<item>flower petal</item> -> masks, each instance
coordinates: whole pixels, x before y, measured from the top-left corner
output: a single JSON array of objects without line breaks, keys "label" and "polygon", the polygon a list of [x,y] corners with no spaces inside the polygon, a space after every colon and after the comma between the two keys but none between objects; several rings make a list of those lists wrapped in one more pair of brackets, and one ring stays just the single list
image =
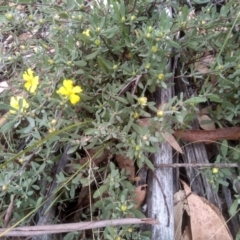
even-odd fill
[{"label": "flower petal", "polygon": [[79,96],[75,94],[71,94],[70,97],[70,102],[74,105],[80,101],[80,96]]},{"label": "flower petal", "polygon": [[68,92],[65,87],[61,86],[63,87],[60,87],[58,91],[57,92],[57,93],[65,96],[68,95]]},{"label": "flower petal", "polygon": [[73,81],[69,79],[65,79],[63,82],[63,86],[67,89],[65,90],[69,90],[72,89],[73,85]]},{"label": "flower petal", "polygon": [[31,82],[27,81],[24,85],[24,86],[28,92],[29,90],[30,92],[31,85],[32,87]]},{"label": "flower petal", "polygon": [[75,86],[74,88],[73,86],[72,92],[77,93],[81,93],[83,91],[81,87],[79,86]]}]

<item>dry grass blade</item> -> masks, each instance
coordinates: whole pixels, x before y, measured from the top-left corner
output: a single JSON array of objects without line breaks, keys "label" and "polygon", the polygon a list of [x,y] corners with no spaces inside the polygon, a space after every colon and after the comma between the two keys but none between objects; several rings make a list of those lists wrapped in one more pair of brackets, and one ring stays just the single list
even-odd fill
[{"label": "dry grass blade", "polygon": [[9,205],[6,212],[4,219],[3,226],[6,227],[7,227],[8,224],[12,215],[14,204],[14,196],[13,196]]}]

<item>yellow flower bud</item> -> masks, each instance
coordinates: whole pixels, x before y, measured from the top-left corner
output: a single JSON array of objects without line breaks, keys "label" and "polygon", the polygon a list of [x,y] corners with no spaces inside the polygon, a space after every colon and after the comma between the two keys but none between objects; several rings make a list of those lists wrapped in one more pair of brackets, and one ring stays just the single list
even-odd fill
[{"label": "yellow flower bud", "polygon": [[151,33],[153,29],[153,27],[151,26],[148,27],[148,32]]},{"label": "yellow flower bud", "polygon": [[13,15],[9,13],[8,13],[4,15],[6,16],[5,17],[9,20],[13,20]]},{"label": "yellow flower bud", "polygon": [[130,19],[132,20],[130,21],[134,21],[136,18],[136,16],[132,15]]},{"label": "yellow flower bud", "polygon": [[56,119],[52,119],[51,124],[51,125],[55,125],[57,122],[57,120]]},{"label": "yellow flower bud", "polygon": [[145,97],[142,97],[138,98],[138,103],[142,106],[146,106],[147,104],[147,98]]},{"label": "yellow flower bud", "polygon": [[49,64],[53,65],[54,64],[54,60],[50,59],[48,61]]},{"label": "yellow flower bud", "polygon": [[7,185],[3,185],[2,188],[3,191],[5,191],[9,188],[8,187]]},{"label": "yellow flower bud", "polygon": [[136,112],[134,112],[133,117],[135,119],[139,118],[139,114]]},{"label": "yellow flower bud", "polygon": [[162,110],[158,110],[157,113],[158,118],[159,117],[163,117],[164,113]]},{"label": "yellow flower bud", "polygon": [[151,64],[149,63],[147,63],[145,67],[146,69],[150,69],[151,68]]},{"label": "yellow flower bud", "polygon": [[98,39],[96,40],[95,41],[95,45],[100,46],[101,45],[101,41]]},{"label": "yellow flower bud", "polygon": [[219,170],[219,169],[215,167],[213,168],[212,169],[212,173],[214,174],[218,174]]},{"label": "yellow flower bud", "polygon": [[136,151],[140,151],[141,147],[138,145],[136,145],[135,149]]},{"label": "yellow flower bud", "polygon": [[151,50],[154,54],[155,53],[158,51],[158,47],[156,46],[152,46]]},{"label": "yellow flower bud", "polygon": [[127,210],[127,206],[126,205],[122,205],[121,207],[121,211],[125,212]]},{"label": "yellow flower bud", "polygon": [[152,37],[151,36],[151,33],[147,33],[146,36],[148,38]]},{"label": "yellow flower bud", "polygon": [[118,65],[113,65],[113,70],[117,70],[118,69]]},{"label": "yellow flower bud", "polygon": [[162,81],[163,80],[165,79],[165,75],[163,74],[159,74],[158,77],[158,79]]},{"label": "yellow flower bud", "polygon": [[33,15],[29,15],[28,18],[29,20],[33,20],[34,19]]}]

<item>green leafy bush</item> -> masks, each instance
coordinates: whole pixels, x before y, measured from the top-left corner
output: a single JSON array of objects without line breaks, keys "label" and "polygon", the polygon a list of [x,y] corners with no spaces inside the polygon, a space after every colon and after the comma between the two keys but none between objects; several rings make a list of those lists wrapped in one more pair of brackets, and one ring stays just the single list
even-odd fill
[{"label": "green leafy bush", "polygon": [[[62,203],[68,199],[74,200],[79,185],[86,186],[96,182],[95,175],[99,172],[107,176],[101,183],[96,183],[97,189],[93,195],[98,200],[85,218],[90,219],[98,208],[102,211],[98,219],[118,218],[130,214],[134,216],[142,216],[141,212],[133,208],[134,204],[130,199],[133,189],[124,172],[120,172],[112,162],[104,166],[93,168],[89,160],[85,165],[79,165],[79,160],[85,156],[89,149],[109,149],[112,154],[122,154],[134,160],[139,168],[145,164],[152,169],[154,168],[148,156],[158,150],[158,143],[164,141],[161,132],[171,132],[177,128],[188,128],[190,121],[196,117],[198,103],[212,102],[215,106],[210,113],[218,127],[237,124],[239,113],[239,58],[238,33],[233,31],[238,28],[239,16],[239,6],[232,1],[223,6],[219,13],[216,6],[208,4],[195,15],[187,5],[181,6],[174,2],[163,2],[164,7],[172,6],[174,10],[172,19],[163,7],[160,15],[154,1],[107,1],[106,5],[95,0],[92,7],[85,6],[82,0],[45,1],[39,3],[16,1],[14,7],[6,3],[0,6],[1,15],[0,19],[1,37],[7,43],[0,54],[1,62],[1,78],[6,80],[11,87],[1,93],[1,108],[9,111],[7,115],[8,121],[1,125],[2,148],[0,176],[2,214],[5,211],[11,199],[15,198],[15,209],[11,224],[21,221],[29,213],[23,224],[31,223],[35,212],[45,201],[41,181],[45,181],[49,186],[53,178],[51,170],[60,158],[65,145],[70,145],[71,162],[74,170],[72,173],[61,173],[57,176],[61,197],[57,200]],[[194,81],[189,84],[200,83],[198,95],[186,100],[183,93],[163,106],[157,106],[152,95],[157,88],[167,88],[171,86],[168,79],[174,77],[177,81],[181,81],[181,76],[189,76]],[[142,235],[127,228],[106,228],[103,239],[113,239],[119,236],[129,239],[146,239]],[[205,52],[213,56],[207,72],[202,73],[196,65]],[[179,75],[167,71],[168,61],[179,54]],[[151,127],[140,127],[137,119],[152,117]],[[70,233],[69,239],[74,239],[74,233]],[[102,197],[106,191],[110,196]],[[12,35],[12,40],[5,40]]]}]

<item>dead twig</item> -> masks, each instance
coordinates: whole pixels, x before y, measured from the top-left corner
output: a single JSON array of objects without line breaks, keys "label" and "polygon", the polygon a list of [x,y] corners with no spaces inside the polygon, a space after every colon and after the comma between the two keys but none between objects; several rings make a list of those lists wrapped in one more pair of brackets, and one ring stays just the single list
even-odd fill
[{"label": "dead twig", "polygon": [[90,229],[101,228],[109,226],[116,226],[120,225],[121,226],[125,225],[138,224],[158,224],[160,223],[156,220],[152,218],[145,218],[141,219],[133,218],[123,218],[121,219],[106,220],[100,221],[93,221],[76,223],[62,224],[53,225],[35,226],[31,226],[14,228],[10,230],[7,229],[9,228],[1,228],[0,231],[0,236],[18,236],[16,237],[25,236],[33,236],[47,234],[61,233],[74,231],[78,231]]},{"label": "dead twig", "polygon": [[165,168],[163,167],[172,168],[190,167],[196,168],[194,167],[199,168],[215,167],[218,168],[240,168],[240,164],[238,163],[176,163],[174,164],[155,164],[155,167],[158,168]]}]

